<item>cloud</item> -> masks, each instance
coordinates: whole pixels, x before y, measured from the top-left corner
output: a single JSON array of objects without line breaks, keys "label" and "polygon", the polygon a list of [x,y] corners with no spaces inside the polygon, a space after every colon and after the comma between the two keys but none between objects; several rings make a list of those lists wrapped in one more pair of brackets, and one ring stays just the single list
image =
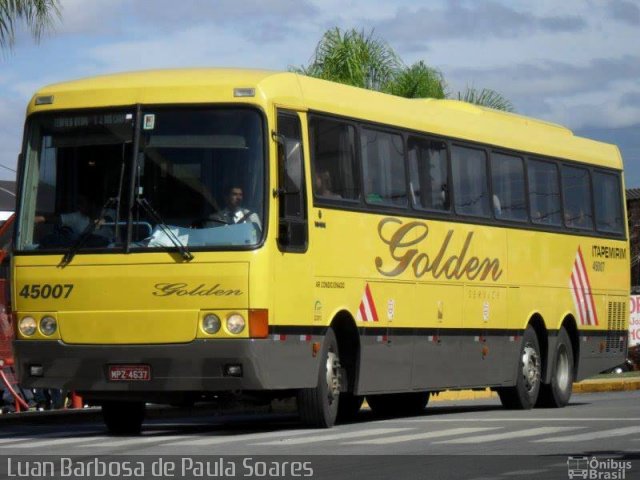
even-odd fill
[{"label": "cloud", "polygon": [[636,91],[634,92],[630,92],[623,95],[620,100],[620,104],[623,105],[632,105],[638,107],[640,107],[640,91]]},{"label": "cloud", "polygon": [[443,8],[419,7],[420,8],[404,7],[398,9],[395,16],[379,23],[376,29],[391,42],[415,43],[419,37],[424,42],[442,39],[478,38],[485,39],[492,37],[509,38],[523,37],[534,32],[547,32],[556,33],[581,31],[587,26],[583,18],[573,15],[537,15],[529,11],[521,10],[493,1],[466,3],[455,1],[446,3]]},{"label": "cloud", "polygon": [[635,82],[640,78],[640,55],[624,55],[618,58],[595,58],[585,64],[577,65],[565,62],[553,61],[541,61],[533,63],[520,63],[497,67],[463,68],[454,69],[448,73],[457,80],[464,79],[484,86],[497,85],[502,89],[506,89],[511,95],[537,95],[541,94],[570,95],[581,94],[587,92],[599,92],[625,80]]},{"label": "cloud", "polygon": [[[302,20],[316,17],[321,12],[307,0],[272,0],[267,2],[260,0],[245,0],[241,2],[234,0],[221,0],[205,2],[198,0],[180,0],[180,8],[176,8],[176,0],[140,0],[131,5],[131,13],[134,20],[129,28],[139,32],[144,31],[146,35],[155,36],[161,34],[174,33],[197,27],[229,31],[243,37],[262,43],[278,42],[286,37],[293,38]],[[233,44],[227,46],[232,48]]]},{"label": "cloud", "polygon": [[122,35],[123,27],[131,11],[128,0],[61,0],[61,21],[56,24],[54,31],[56,35],[81,34],[90,36],[103,35]]},{"label": "cloud", "polygon": [[609,17],[624,23],[627,23],[634,26],[640,25],[640,8],[637,4],[624,0],[610,0],[606,7]]},{"label": "cloud", "polygon": [[286,40],[282,40],[282,46],[278,48],[269,47],[247,38],[242,38],[234,33],[215,26],[197,26],[185,30],[144,40],[133,40],[97,46],[85,52],[86,57],[85,62],[92,65],[92,70],[97,73],[158,68],[195,67],[231,67],[262,68],[278,70],[286,70],[288,65],[297,63],[299,59],[306,59],[312,51],[312,45],[299,42],[290,45],[286,51],[281,47],[286,44]]},{"label": "cloud", "polygon": [[468,85],[478,88],[491,88],[501,93],[513,102],[518,112],[564,124],[572,128],[595,127],[623,127],[640,122],[640,85],[637,80],[640,76],[640,55],[624,55],[618,58],[596,58],[584,64],[577,65],[555,61],[543,61],[532,63],[520,63],[498,67],[460,68],[448,70],[445,75],[456,91]]}]

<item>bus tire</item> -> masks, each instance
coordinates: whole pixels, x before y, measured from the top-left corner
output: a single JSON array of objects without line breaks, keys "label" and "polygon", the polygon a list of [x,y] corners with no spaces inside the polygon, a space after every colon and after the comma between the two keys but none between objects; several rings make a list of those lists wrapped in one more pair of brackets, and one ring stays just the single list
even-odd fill
[{"label": "bus tire", "polygon": [[551,408],[561,408],[567,405],[571,396],[574,375],[573,371],[574,359],[572,345],[568,334],[564,328],[560,329],[553,358],[553,364],[550,384],[541,384],[540,394],[536,406]]},{"label": "bus tire", "polygon": [[528,325],[524,333],[521,349],[518,358],[518,364],[516,385],[512,387],[503,387],[496,390],[504,407],[508,409],[531,409],[536,403],[540,391],[542,366],[539,343],[534,328]]},{"label": "bus tire", "polygon": [[367,401],[372,411],[376,416],[387,417],[407,415],[417,415],[422,413],[426,407],[430,396],[430,392],[406,392],[402,393],[374,395],[367,396]]},{"label": "bus tire", "polygon": [[364,396],[356,395],[350,392],[345,392],[340,395],[339,407],[338,405],[337,423],[343,423],[348,422],[353,420],[359,412],[364,401]]},{"label": "bus tire", "polygon": [[321,351],[320,364],[316,388],[300,389],[297,395],[297,402],[300,419],[304,425],[317,428],[329,428],[334,425],[337,417],[340,397],[341,383],[341,368],[337,341],[333,329],[328,327]]},{"label": "bus tire", "polygon": [[113,435],[136,435],[140,434],[142,425],[145,415],[145,404],[142,402],[118,401],[111,401],[102,404],[102,409],[103,419],[109,433]]}]

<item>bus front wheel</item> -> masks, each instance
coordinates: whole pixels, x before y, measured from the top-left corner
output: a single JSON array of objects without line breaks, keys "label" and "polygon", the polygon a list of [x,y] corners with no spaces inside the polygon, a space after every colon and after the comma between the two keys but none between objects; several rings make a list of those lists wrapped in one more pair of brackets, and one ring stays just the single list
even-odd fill
[{"label": "bus front wheel", "polygon": [[298,410],[301,421],[308,426],[322,428],[329,428],[334,425],[337,417],[342,378],[338,346],[336,338],[332,328],[328,328],[326,333],[321,352],[319,373],[316,388],[302,389],[298,391],[297,400]]},{"label": "bus front wheel", "polygon": [[574,361],[572,345],[568,334],[564,328],[560,329],[553,359],[553,370],[551,376],[551,382],[548,384],[542,384],[539,397],[536,406],[554,408],[561,408],[567,405],[571,396],[573,381],[573,369]]},{"label": "bus front wheel", "polygon": [[539,343],[534,329],[529,325],[524,333],[522,344],[518,360],[518,364],[516,385],[512,387],[503,387],[496,390],[504,407],[510,409],[531,409],[536,403],[540,391],[542,366]]},{"label": "bus front wheel", "polygon": [[102,409],[103,419],[109,433],[113,435],[136,435],[140,434],[145,414],[145,405],[143,402],[111,401],[102,404]]}]

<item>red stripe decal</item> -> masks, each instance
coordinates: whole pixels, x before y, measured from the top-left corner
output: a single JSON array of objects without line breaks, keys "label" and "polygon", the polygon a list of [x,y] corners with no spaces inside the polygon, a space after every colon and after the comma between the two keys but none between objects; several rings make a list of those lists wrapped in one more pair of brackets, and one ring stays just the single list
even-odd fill
[{"label": "red stripe decal", "polygon": [[365,292],[367,299],[369,307],[373,316],[373,320],[374,322],[378,322],[378,316],[373,298],[370,289],[369,284],[367,284],[365,290]]},{"label": "red stripe decal", "polygon": [[581,294],[581,290],[577,287],[576,282],[576,275],[572,274],[571,279],[571,283],[572,283],[575,296],[577,303],[576,307],[577,307],[580,318],[580,322],[583,326],[585,323],[585,315],[583,311],[584,306],[582,300]]},{"label": "red stripe decal", "polygon": [[364,305],[365,304],[361,301],[359,308],[360,315],[363,321],[368,321]]},{"label": "red stripe decal", "polygon": [[598,325],[598,321],[596,309],[591,289],[591,287],[587,273],[587,271],[583,257],[580,246],[578,248],[578,255],[579,255],[588,289],[588,299],[589,299],[593,315],[594,323],[596,325]]}]

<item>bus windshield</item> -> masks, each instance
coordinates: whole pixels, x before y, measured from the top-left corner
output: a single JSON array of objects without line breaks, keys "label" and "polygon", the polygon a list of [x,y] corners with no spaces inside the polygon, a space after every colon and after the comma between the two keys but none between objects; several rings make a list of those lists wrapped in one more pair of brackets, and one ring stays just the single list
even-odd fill
[{"label": "bus windshield", "polygon": [[139,111],[80,112],[37,116],[29,123],[17,244],[18,251],[113,250],[141,250],[175,248],[178,243],[190,249],[240,247],[258,244],[262,236],[264,217],[264,147],[262,118],[256,110],[239,108],[193,109],[144,107]]}]

